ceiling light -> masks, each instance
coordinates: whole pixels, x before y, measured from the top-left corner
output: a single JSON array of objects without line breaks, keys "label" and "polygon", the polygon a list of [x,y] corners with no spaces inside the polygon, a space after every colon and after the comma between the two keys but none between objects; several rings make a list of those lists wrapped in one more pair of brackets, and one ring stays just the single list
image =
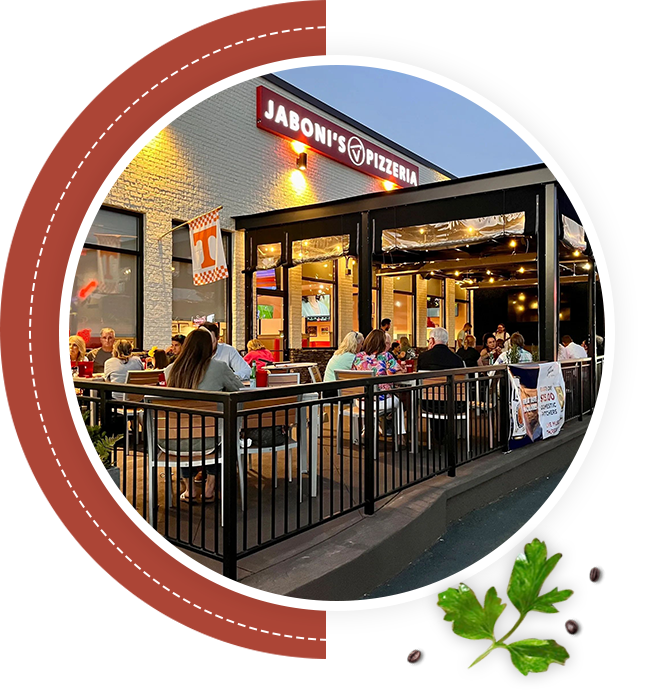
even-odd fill
[{"label": "ceiling light", "polygon": [[579,250],[574,250],[573,255],[575,257],[576,257],[580,256],[581,252]]},{"label": "ceiling light", "polygon": [[517,243],[514,239],[509,242],[509,246],[513,248],[516,247]]},{"label": "ceiling light", "polygon": [[525,271],[524,267],[520,267],[518,270],[519,273],[524,273]]},{"label": "ceiling light", "polygon": [[493,283],[495,281],[494,277],[490,277],[489,280],[490,283]]},{"label": "ceiling light", "polygon": [[589,270],[591,268],[591,264],[588,262],[586,262],[586,263],[582,265],[582,268],[586,270]]},{"label": "ceiling light", "polygon": [[491,275],[493,273],[489,270],[487,270],[486,273],[487,275]]},{"label": "ceiling light", "polygon": [[457,269],[454,273],[455,276],[459,276],[460,274],[460,273]]}]

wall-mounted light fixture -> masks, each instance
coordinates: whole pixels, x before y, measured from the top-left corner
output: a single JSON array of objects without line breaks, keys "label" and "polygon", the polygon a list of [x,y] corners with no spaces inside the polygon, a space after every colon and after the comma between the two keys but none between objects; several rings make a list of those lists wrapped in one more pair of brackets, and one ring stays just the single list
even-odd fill
[{"label": "wall-mounted light fixture", "polygon": [[306,170],[307,166],[307,152],[303,152],[298,155],[298,157],[296,161],[296,167],[297,169],[302,171]]}]

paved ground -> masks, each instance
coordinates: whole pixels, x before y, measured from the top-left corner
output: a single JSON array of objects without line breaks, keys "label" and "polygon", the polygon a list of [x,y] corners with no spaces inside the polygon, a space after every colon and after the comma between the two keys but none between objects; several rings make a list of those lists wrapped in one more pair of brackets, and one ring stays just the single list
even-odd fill
[{"label": "paved ground", "polygon": [[564,473],[560,472],[533,482],[484,507],[471,512],[462,519],[451,525],[444,536],[396,576],[367,594],[363,598],[379,598],[414,590],[442,579],[470,565],[492,551],[518,530],[542,505],[559,483]]}]

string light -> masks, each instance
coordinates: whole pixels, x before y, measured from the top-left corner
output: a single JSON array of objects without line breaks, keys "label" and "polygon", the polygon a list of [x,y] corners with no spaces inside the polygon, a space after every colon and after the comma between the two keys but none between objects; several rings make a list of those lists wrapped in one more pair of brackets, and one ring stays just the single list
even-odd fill
[{"label": "string light", "polygon": [[524,267],[520,267],[518,270],[519,273],[524,273],[525,271]]},{"label": "string light", "polygon": [[494,283],[495,280],[494,277],[490,277],[489,280],[490,283]]},{"label": "string light", "polygon": [[509,242],[509,246],[513,248],[517,246],[517,242],[514,239]]}]

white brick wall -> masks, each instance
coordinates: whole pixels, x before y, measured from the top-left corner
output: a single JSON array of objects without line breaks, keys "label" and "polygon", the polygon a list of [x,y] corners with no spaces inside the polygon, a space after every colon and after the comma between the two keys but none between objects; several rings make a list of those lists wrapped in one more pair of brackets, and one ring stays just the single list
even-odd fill
[{"label": "white brick wall", "polygon": [[[207,99],[180,117],[153,139],[128,166],[106,198],[106,205],[141,212],[145,219],[144,262],[144,348],[167,344],[170,338],[172,293],[171,252],[171,234],[159,243],[158,238],[170,229],[173,219],[188,220],[223,203],[222,229],[234,230],[234,216],[348,197],[384,190],[380,181],[315,153],[309,153],[305,189],[297,192],[289,178],[294,169],[296,156],[288,141],[256,128],[256,86],[263,84],[276,91],[281,90],[258,77]],[[244,265],[244,233],[235,233],[233,244],[233,344],[239,348],[244,347],[244,281],[241,271]],[[444,179],[441,174],[418,165],[421,184]],[[288,95],[293,100],[301,104],[300,99]],[[341,125],[354,131],[347,123]]]}]

